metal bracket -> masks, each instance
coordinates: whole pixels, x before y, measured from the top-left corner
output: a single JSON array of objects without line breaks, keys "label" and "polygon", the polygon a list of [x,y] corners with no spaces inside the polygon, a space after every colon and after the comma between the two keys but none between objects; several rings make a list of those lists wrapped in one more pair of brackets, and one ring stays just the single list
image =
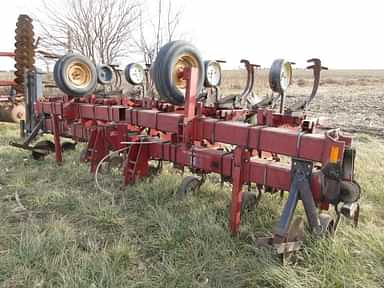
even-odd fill
[{"label": "metal bracket", "polygon": [[301,199],[304,207],[310,228],[316,233],[321,231],[319,218],[317,212],[311,189],[311,180],[313,165],[312,161],[301,160],[303,159],[292,158],[291,179],[291,185],[288,198],[279,221],[276,226],[274,232],[278,239],[286,239],[290,224],[299,199]]},{"label": "metal bracket", "polygon": [[41,113],[39,121],[35,126],[31,132],[22,144],[10,141],[9,145],[27,150],[33,150],[33,147],[30,147],[29,145],[38,134],[41,129],[43,128],[45,118],[43,113],[42,115]]},{"label": "metal bracket", "polygon": [[303,200],[302,201],[310,227],[312,231],[319,234],[322,231],[319,217],[317,213],[316,208],[311,189],[311,181],[313,165],[311,161],[302,160],[297,158],[292,158],[291,179],[291,185],[288,198],[279,221],[274,230],[274,235],[271,237],[259,238],[256,242],[256,246],[268,246],[273,247],[276,251],[276,253],[282,255],[283,259],[292,252],[299,250],[303,242],[304,224],[302,217],[295,218],[291,226],[292,219],[299,199]]},{"label": "metal bracket", "polygon": [[32,133],[33,129],[36,125],[35,121],[36,117],[33,106],[37,99],[43,96],[43,86],[42,82],[44,73],[38,69],[35,69],[26,73],[25,74],[25,102],[26,115],[25,126],[26,134],[29,135]]}]

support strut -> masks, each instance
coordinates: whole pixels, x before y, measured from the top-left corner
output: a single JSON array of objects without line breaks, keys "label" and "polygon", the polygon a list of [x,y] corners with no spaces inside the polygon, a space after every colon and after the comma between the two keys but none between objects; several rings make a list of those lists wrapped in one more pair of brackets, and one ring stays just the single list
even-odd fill
[{"label": "support strut", "polygon": [[274,232],[277,241],[285,240],[299,199],[301,199],[303,204],[309,225],[312,231],[316,233],[321,231],[319,218],[316,209],[315,203],[311,189],[311,181],[313,165],[312,161],[307,161],[299,159],[292,159],[291,178],[291,185],[288,198],[279,221],[276,226]]}]

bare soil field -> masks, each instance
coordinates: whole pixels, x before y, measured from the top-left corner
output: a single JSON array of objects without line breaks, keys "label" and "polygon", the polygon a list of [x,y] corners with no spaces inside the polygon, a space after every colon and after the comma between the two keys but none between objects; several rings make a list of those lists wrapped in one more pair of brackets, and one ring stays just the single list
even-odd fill
[{"label": "bare soil field", "polygon": [[[318,117],[327,117],[329,127],[339,127],[346,131],[353,132],[362,132],[371,134],[384,136],[384,70],[330,70],[326,71],[322,71],[320,86],[316,97],[309,107],[308,114]],[[310,94],[313,80],[312,71],[307,71],[299,69],[294,69],[293,74],[294,80],[287,93],[288,103],[294,103]],[[223,87],[224,93],[238,93],[244,85],[245,81],[245,71],[235,70],[224,72]],[[268,70],[264,69],[257,72],[255,92],[258,96],[263,96],[270,93],[268,82]]]}]

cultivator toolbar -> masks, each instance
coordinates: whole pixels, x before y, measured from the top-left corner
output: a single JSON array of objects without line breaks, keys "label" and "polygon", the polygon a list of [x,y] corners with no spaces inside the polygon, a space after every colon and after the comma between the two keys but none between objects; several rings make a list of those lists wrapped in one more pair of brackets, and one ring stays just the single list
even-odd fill
[{"label": "cultivator toolbar", "polygon": [[[243,59],[248,75],[246,87],[240,95],[223,97],[220,93],[221,72],[220,63],[216,61],[203,62],[199,53],[195,47],[183,41],[174,41],[163,47],[149,73],[159,94],[157,98],[149,95],[144,88],[145,70],[138,64],[129,64],[125,72],[126,80],[142,89],[141,97],[134,97],[122,95],[100,96],[93,93],[98,79],[106,77],[111,81],[111,70],[105,67],[103,73],[84,57],[68,53],[56,63],[54,74],[57,85],[67,96],[48,96],[30,95],[34,103],[34,128],[24,143],[12,145],[33,150],[36,157],[41,158],[50,150],[54,150],[58,162],[62,162],[62,146],[69,145],[60,142],[60,137],[68,137],[78,142],[87,142],[87,148],[82,152],[81,159],[90,163],[92,173],[97,173],[103,161],[115,159],[121,165],[124,185],[128,185],[149,174],[150,161],[170,161],[176,169],[189,168],[196,176],[185,177],[177,193],[178,200],[184,198],[190,191],[199,188],[207,173],[216,173],[232,184],[229,224],[229,231],[234,234],[239,231],[241,208],[258,203],[263,192],[289,192],[282,214],[271,237],[257,240],[259,244],[273,245],[281,255],[298,249],[303,233],[302,217],[291,225],[297,203],[301,200],[306,213],[309,230],[318,235],[334,232],[341,214],[358,221],[360,188],[353,178],[355,154],[351,137],[342,134],[338,129],[321,131],[316,119],[309,119],[303,111],[315,96],[319,84],[321,63],[318,59],[310,59],[315,76],[313,91],[305,101],[288,108],[285,102],[285,95],[292,78],[292,63],[281,59],[275,60],[270,71],[270,86],[277,95],[264,99],[252,96],[256,66]],[[46,141],[33,147],[28,144],[41,131],[54,134],[54,145]],[[271,109],[271,102],[281,101],[278,113]],[[331,204],[335,207],[336,217],[326,212]],[[244,186],[248,186],[248,192],[244,191]]]}]

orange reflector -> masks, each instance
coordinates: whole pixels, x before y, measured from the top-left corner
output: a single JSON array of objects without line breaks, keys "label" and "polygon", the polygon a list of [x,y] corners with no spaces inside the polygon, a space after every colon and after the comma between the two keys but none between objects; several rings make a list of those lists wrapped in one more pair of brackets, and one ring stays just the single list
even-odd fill
[{"label": "orange reflector", "polygon": [[339,147],[337,146],[332,146],[331,149],[329,157],[329,161],[332,163],[337,163],[337,162],[339,158]]}]

